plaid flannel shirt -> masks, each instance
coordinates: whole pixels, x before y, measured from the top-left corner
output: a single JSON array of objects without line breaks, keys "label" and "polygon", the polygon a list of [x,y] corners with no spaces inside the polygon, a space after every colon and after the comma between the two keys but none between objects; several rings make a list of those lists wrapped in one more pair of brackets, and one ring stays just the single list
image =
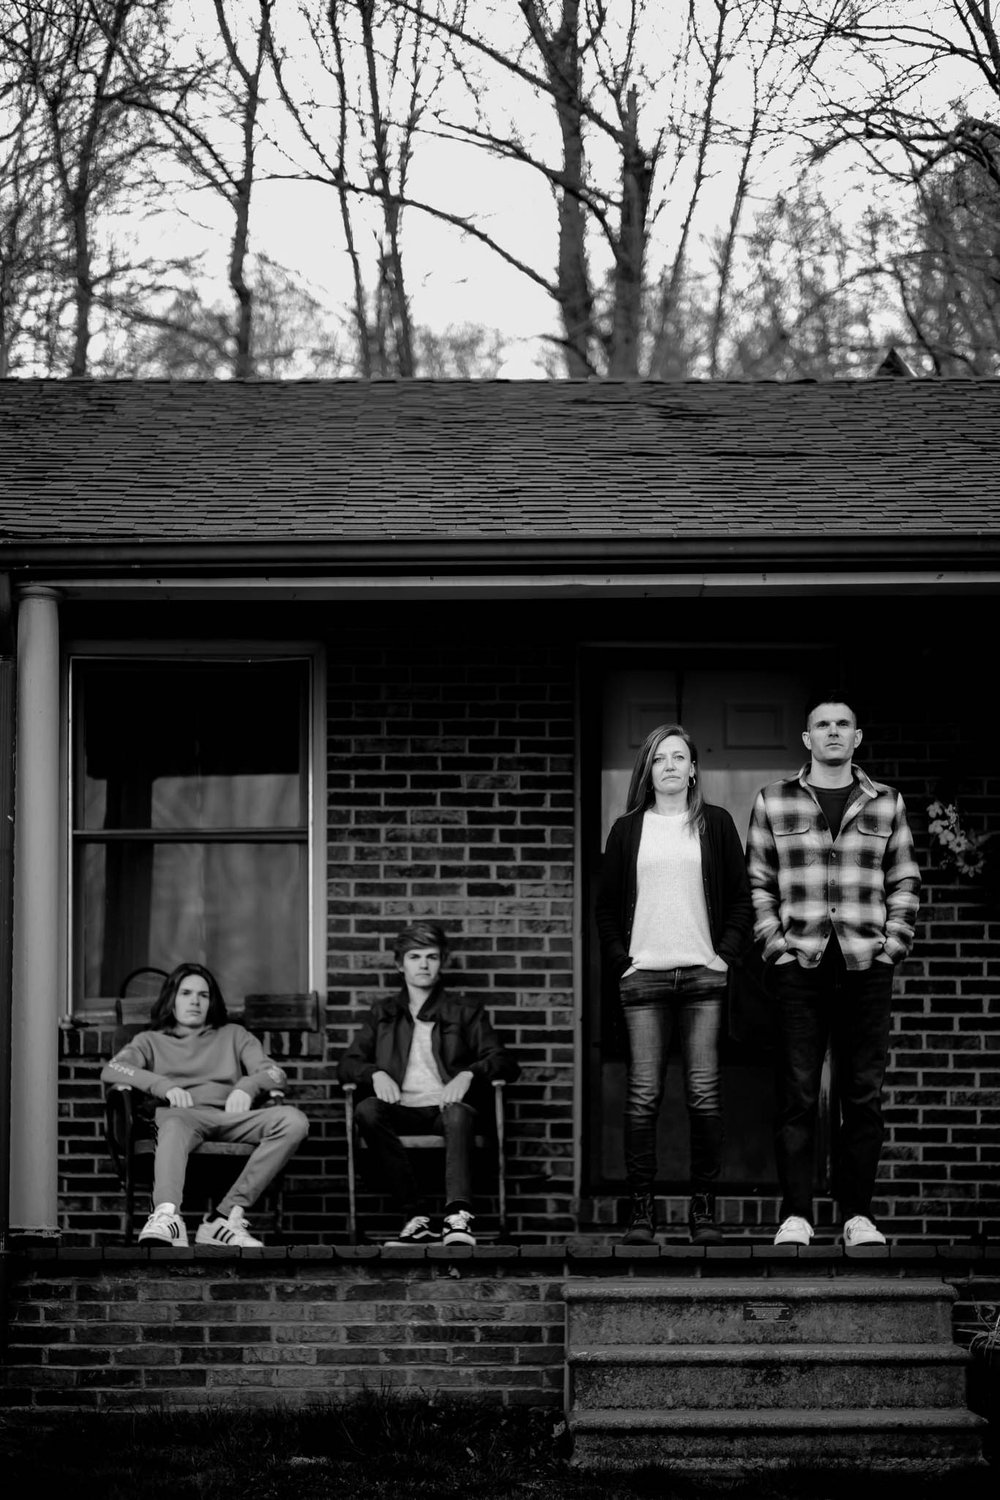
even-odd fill
[{"label": "plaid flannel shirt", "polygon": [[921,882],[902,798],[892,787],[871,780],[859,767],[853,767],[855,783],[835,841],[816,799],[807,786],[808,763],[795,778],[772,783],[757,793],[748,833],[747,863],[755,914],[754,935],[767,962],[791,952],[805,968],[819,964],[832,930],[836,933],[848,970],[866,969],[880,953],[895,964],[906,956],[912,943]]}]

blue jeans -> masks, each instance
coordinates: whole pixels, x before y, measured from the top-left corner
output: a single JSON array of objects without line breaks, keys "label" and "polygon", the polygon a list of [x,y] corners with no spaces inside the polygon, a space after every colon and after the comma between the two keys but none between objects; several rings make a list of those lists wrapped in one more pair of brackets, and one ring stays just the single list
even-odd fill
[{"label": "blue jeans", "polygon": [[666,971],[639,970],[621,979],[620,992],[629,1043],[629,1058],[625,1115],[625,1155],[629,1190],[637,1195],[651,1191],[656,1175],[656,1127],[663,1096],[669,1046],[676,1026],[680,1041],[690,1134],[690,1175],[692,1192],[711,1192],[720,1176],[723,1136],[718,1049],[727,974],[701,966]]},{"label": "blue jeans", "polygon": [[783,1193],[781,1217],[796,1214],[812,1222],[815,1185],[815,1136],[822,1068],[828,1041],[832,1052],[835,1086],[840,1106],[840,1127],[835,1154],[833,1190],[844,1222],[858,1214],[869,1217],[884,1133],[881,1098],[891,1030],[892,966],[875,961],[867,970],[846,970],[838,945],[831,942],[819,966],[807,970],[795,962],[775,966],[770,977],[775,999],[778,1102],[776,1129],[776,1160]]}]

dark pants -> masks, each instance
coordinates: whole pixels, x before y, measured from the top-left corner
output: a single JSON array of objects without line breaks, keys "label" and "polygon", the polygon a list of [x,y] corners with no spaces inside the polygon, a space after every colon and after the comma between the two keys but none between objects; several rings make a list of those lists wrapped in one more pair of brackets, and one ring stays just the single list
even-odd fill
[{"label": "dark pants", "polygon": [[629,1190],[636,1195],[650,1191],[656,1176],[656,1128],[663,1097],[669,1047],[675,1028],[679,1034],[690,1132],[690,1173],[693,1192],[711,1192],[720,1175],[723,1135],[721,1108],[718,1045],[727,975],[703,966],[665,971],[640,970],[620,980],[620,990],[629,1044],[629,1058],[625,1116],[625,1154]]},{"label": "dark pants", "polygon": [[832,941],[818,967],[808,971],[795,962],[776,966],[772,973],[776,1012],[777,1085],[776,1160],[783,1193],[781,1216],[798,1215],[812,1222],[815,1185],[815,1136],[822,1068],[828,1041],[831,1047],[841,1121],[835,1157],[833,1189],[843,1220],[870,1213],[884,1133],[881,1098],[891,1029],[892,966],[877,962],[864,971],[847,970],[838,945]]},{"label": "dark pants", "polygon": [[475,1132],[475,1110],[463,1101],[440,1108],[433,1106],[415,1108],[398,1104],[388,1104],[371,1095],[358,1104],[355,1116],[359,1132],[375,1157],[375,1174],[407,1218],[425,1211],[410,1160],[399,1139],[401,1135],[431,1134],[442,1135],[445,1143],[445,1187],[446,1209],[471,1206],[471,1171]]}]

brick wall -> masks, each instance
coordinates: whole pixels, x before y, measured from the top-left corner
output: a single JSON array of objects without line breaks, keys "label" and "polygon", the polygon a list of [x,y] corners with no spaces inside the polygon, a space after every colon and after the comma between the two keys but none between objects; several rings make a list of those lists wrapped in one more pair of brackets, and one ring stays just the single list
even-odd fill
[{"label": "brick wall", "polygon": [[169,1269],[139,1250],[117,1264],[97,1259],[22,1266],[14,1290],[2,1402],[10,1408],[201,1407],[222,1402],[263,1406],[329,1400],[367,1386],[411,1393],[439,1390],[558,1407],[562,1399],[564,1329],[561,1264],[534,1270],[519,1263],[509,1274],[501,1261],[468,1277],[469,1262],[372,1263],[362,1259],[284,1260],[279,1269],[268,1259],[212,1257],[212,1252],[165,1252],[174,1259]]},{"label": "brick wall", "polygon": [[573,1211],[574,652],[540,642],[487,645],[469,641],[367,643],[355,636],[328,656],[329,918],[328,974],[331,1048],[339,1053],[371,999],[398,983],[390,958],[393,934],[413,916],[437,915],[456,939],[451,983],[481,998],[521,1064],[521,1076],[509,1092],[509,1166],[515,1231],[527,1236],[564,1235],[575,1227]]},{"label": "brick wall", "polygon": [[[542,643],[476,646],[468,641],[378,644],[353,635],[328,647],[328,900],[327,1047],[324,1059],[289,1060],[290,1097],[311,1116],[310,1136],[289,1169],[285,1230],[291,1243],[344,1238],[347,1220],[343,1099],[334,1079],[336,1061],[371,1000],[397,983],[391,957],[391,936],[412,916],[436,915],[455,936],[452,984],[482,997],[523,1070],[509,1094],[508,1125],[511,1225],[517,1235],[538,1238],[573,1231],[574,652]],[[120,1234],[120,1201],[102,1140],[101,1061],[115,1049],[115,1031],[107,1026],[63,1032],[60,1051],[60,1209],[69,1244],[101,1243]],[[375,1230],[399,1227],[384,1200],[365,1195],[364,1223]],[[485,1196],[480,1224],[488,1228],[496,1197]]]},{"label": "brick wall", "polygon": [[944,652],[940,660],[926,662],[927,683],[952,684],[951,692],[927,701],[928,717],[873,724],[869,732],[873,771],[902,790],[914,831],[924,883],[916,940],[897,989],[896,1020],[886,1092],[887,1139],[881,1168],[877,1208],[890,1218],[894,1232],[952,1239],[1000,1238],[1000,906],[992,866],[979,877],[960,876],[944,861],[942,849],[929,833],[927,807],[934,800],[957,801],[964,827],[981,835],[997,828],[1000,811],[1000,769],[994,749],[984,741],[977,693],[962,693],[961,673],[954,658]]},{"label": "brick wall", "polygon": [[441,1390],[464,1396],[559,1407],[563,1397],[566,1279],[786,1277],[942,1278],[959,1290],[953,1318],[956,1341],[965,1346],[996,1315],[997,1259],[973,1247],[846,1253],[829,1245],[803,1249],[743,1246],[734,1261],[732,1247],[595,1250],[593,1246],[468,1251],[352,1249],[271,1250],[228,1253],[200,1246],[186,1251],[118,1249],[33,1252],[10,1257],[8,1341],[0,1390],[0,1404],[11,1409],[199,1408],[224,1402],[246,1407],[321,1402],[369,1387],[413,1394]]},{"label": "brick wall", "polygon": [[[614,1233],[617,1198],[574,1200],[573,1043],[575,897],[574,892],[575,644],[542,629],[529,645],[517,636],[451,639],[427,626],[421,635],[339,633],[328,647],[328,1057],[292,1062],[293,1094],[311,1114],[312,1134],[291,1168],[287,1228],[293,1244],[343,1240],[346,1220],[342,1102],[332,1067],[368,1001],[393,982],[387,951],[394,930],[413,915],[438,914],[457,936],[453,982],[483,997],[524,1067],[510,1100],[511,1220],[517,1236],[559,1240],[586,1223]],[[902,788],[913,824],[926,885],[915,947],[897,982],[897,1020],[886,1093],[888,1131],[876,1208],[894,1234],[963,1238],[1000,1235],[1000,1062],[1000,909],[996,888],[949,873],[928,836],[926,807],[936,796],[957,797],[968,826],[983,833],[998,826],[1000,773],[994,748],[982,735],[977,698],[947,650],[913,664],[913,680],[868,692],[885,717],[868,722],[862,765]],[[102,1243],[118,1233],[118,1198],[101,1142],[99,1064],[114,1042],[106,1030],[64,1033],[60,1071],[60,1205],[70,1244]],[[723,1201],[722,1212],[733,1233],[766,1234],[777,1215],[777,1198],[764,1194]],[[663,1217],[683,1236],[686,1199],[664,1200]],[[385,1228],[385,1204],[365,1203],[368,1224]],[[923,680],[947,685],[946,696],[920,697]],[[821,1204],[819,1222],[833,1227],[832,1208]]]}]

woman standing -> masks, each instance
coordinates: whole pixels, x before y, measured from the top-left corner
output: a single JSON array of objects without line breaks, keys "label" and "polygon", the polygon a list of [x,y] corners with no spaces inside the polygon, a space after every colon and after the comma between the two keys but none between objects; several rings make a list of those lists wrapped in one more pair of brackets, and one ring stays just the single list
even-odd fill
[{"label": "woman standing", "polygon": [[752,908],[742,847],[730,813],[703,800],[695,745],[681,725],[654,728],[639,751],[629,787],[626,814],[615,822],[609,835],[595,913],[605,971],[617,979],[629,1044],[624,1146],[632,1212],[623,1243],[640,1244],[654,1242],[653,1186],[656,1174],[656,1126],[663,1095],[669,1045],[675,1028],[679,1034],[690,1131],[690,1231],[694,1244],[722,1239],[715,1221],[715,1186],[720,1176],[723,1135],[720,1096],[719,1041],[728,968],[739,961],[752,931]]}]

